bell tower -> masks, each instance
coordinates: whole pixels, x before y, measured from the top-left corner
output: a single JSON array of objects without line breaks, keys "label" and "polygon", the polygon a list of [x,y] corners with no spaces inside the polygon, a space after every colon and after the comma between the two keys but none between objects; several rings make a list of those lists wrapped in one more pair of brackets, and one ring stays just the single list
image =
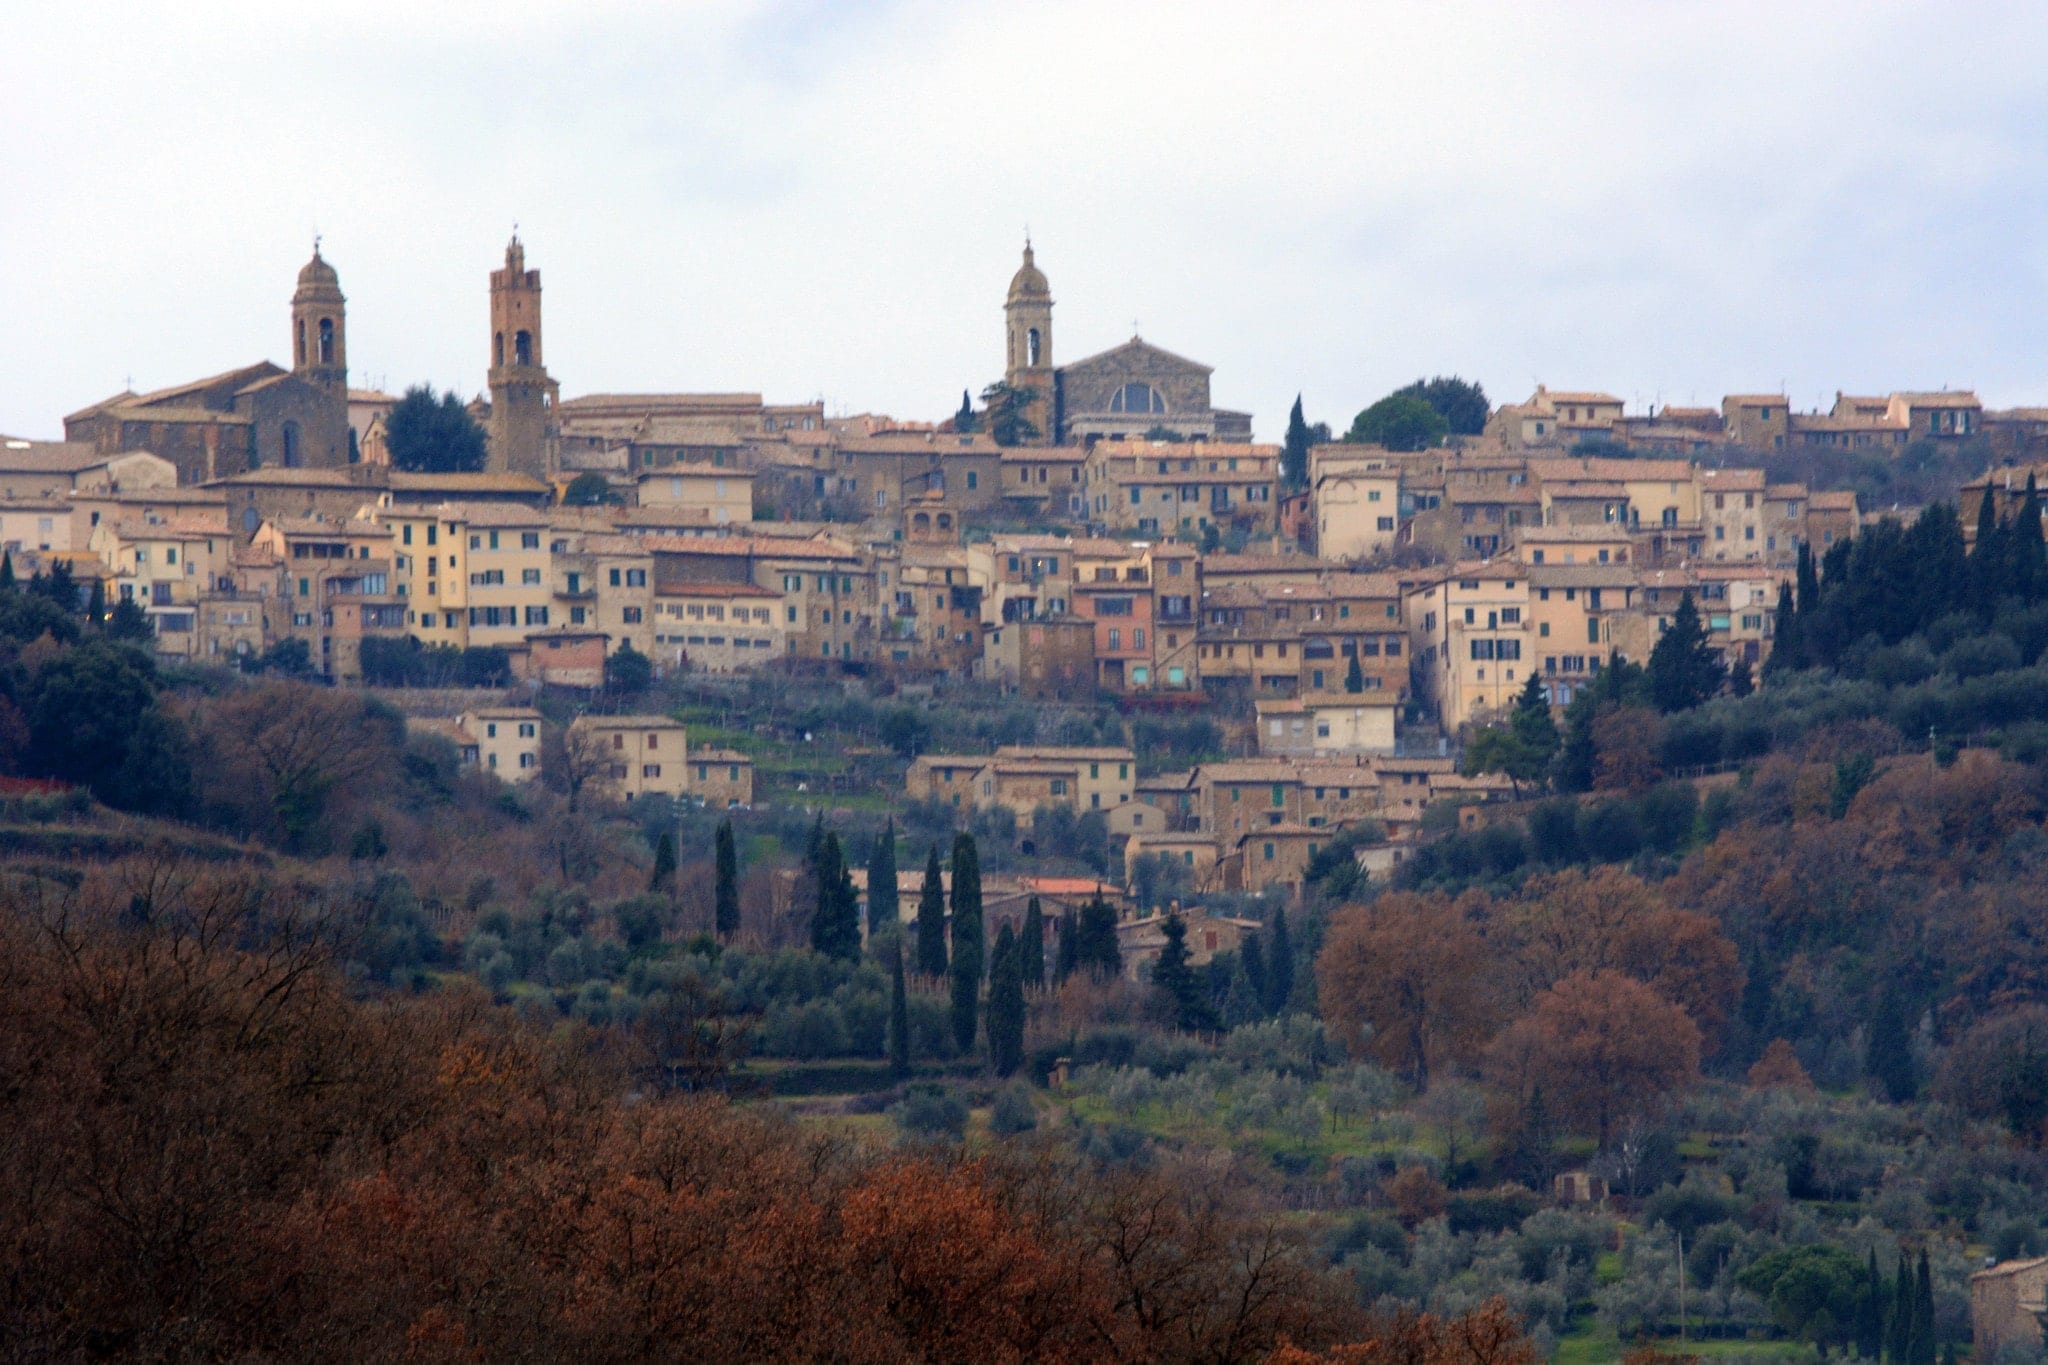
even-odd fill
[{"label": "bell tower", "polygon": [[1004,381],[1013,388],[1033,391],[1036,396],[1025,412],[1040,434],[1033,444],[1057,444],[1056,376],[1052,356],[1052,298],[1047,277],[1036,267],[1033,249],[1027,236],[1020,267],[1011,280],[1004,309],[1006,318],[1006,356]]},{"label": "bell tower", "polygon": [[507,246],[504,267],[490,274],[491,363],[487,374],[492,399],[488,426],[489,466],[493,471],[526,473],[545,479],[558,465],[559,427],[555,411],[559,388],[544,369],[541,340],[541,272],[525,268],[523,246],[515,233]]},{"label": "bell tower", "polygon": [[326,391],[345,408],[347,400],[347,374],[345,324],[345,302],[335,269],[322,258],[317,237],[312,258],[299,272],[291,304],[292,328],[292,370],[298,377]]}]

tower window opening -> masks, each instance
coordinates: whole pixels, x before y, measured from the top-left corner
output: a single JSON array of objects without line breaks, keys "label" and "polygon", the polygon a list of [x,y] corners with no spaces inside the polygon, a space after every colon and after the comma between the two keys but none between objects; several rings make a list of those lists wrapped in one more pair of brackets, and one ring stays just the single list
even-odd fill
[{"label": "tower window opening", "polygon": [[295,322],[295,349],[296,363],[302,367],[306,364],[307,358],[306,332],[303,319]]},{"label": "tower window opening", "polygon": [[283,466],[289,468],[297,468],[300,462],[299,445],[300,428],[296,422],[287,421],[282,427]]},{"label": "tower window opening", "polygon": [[525,330],[520,330],[515,335],[515,364],[522,366],[533,365],[532,342],[531,333]]},{"label": "tower window opening", "polygon": [[319,324],[319,359],[321,365],[325,366],[334,364],[335,328],[333,318],[322,317]]},{"label": "tower window opening", "polygon": [[494,334],[493,353],[493,364],[501,368],[505,362],[504,336],[502,331]]},{"label": "tower window opening", "polygon": [[1035,368],[1041,364],[1041,335],[1038,328],[1030,328],[1027,333],[1027,366]]}]

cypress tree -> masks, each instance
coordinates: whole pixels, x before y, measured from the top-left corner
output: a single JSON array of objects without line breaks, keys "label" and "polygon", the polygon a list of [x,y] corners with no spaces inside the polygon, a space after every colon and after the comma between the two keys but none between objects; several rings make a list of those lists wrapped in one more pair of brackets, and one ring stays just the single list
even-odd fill
[{"label": "cypress tree", "polygon": [[991,1064],[999,1077],[1008,1077],[1022,1065],[1025,1021],[1025,999],[1020,960],[1020,944],[1006,922],[997,935],[991,959],[987,1007],[987,1031]]},{"label": "cypress tree", "polygon": [[1213,1026],[1214,1022],[1200,982],[1191,968],[1185,941],[1185,925],[1178,912],[1168,913],[1162,930],[1165,940],[1153,970],[1153,983],[1174,1002],[1177,1027],[1184,1031],[1195,1031]]},{"label": "cypress tree", "polygon": [[1099,977],[1111,977],[1121,974],[1122,964],[1114,913],[1098,892],[1082,910],[1077,933],[1077,966],[1087,969]]},{"label": "cypress tree", "polygon": [[1909,1365],[1914,1331],[1915,1290],[1907,1260],[1902,1251],[1899,1258],[1891,1301],[1891,1318],[1887,1335],[1887,1354],[1891,1365]]},{"label": "cypress tree", "polygon": [[2023,599],[2033,599],[2043,587],[2044,570],[2048,570],[2048,545],[2044,545],[2042,511],[2035,475],[2030,472],[2027,479],[2024,496],[2011,528],[2008,547],[2011,564],[2009,570],[2009,593]]},{"label": "cypress tree", "polygon": [[1034,896],[1029,899],[1019,938],[1020,972],[1023,984],[1028,989],[1041,989],[1045,984],[1044,925],[1042,909],[1038,898]]},{"label": "cypress tree", "polygon": [[856,894],[845,868],[841,847],[836,834],[826,834],[813,874],[815,894],[810,940],[815,951],[844,960],[855,960],[861,954]]},{"label": "cypress tree", "polygon": [[1277,907],[1272,924],[1272,943],[1266,966],[1269,992],[1266,1002],[1267,1013],[1277,1015],[1285,1013],[1293,990],[1295,965],[1284,907]]},{"label": "cypress tree", "polygon": [[715,886],[714,931],[719,940],[729,939],[738,929],[740,921],[736,843],[732,822],[728,818],[720,822],[715,838]]},{"label": "cypress tree", "polygon": [[893,816],[871,851],[868,867],[868,931],[871,938],[884,926],[897,924],[900,911]]},{"label": "cypress tree", "polygon": [[1076,916],[1071,910],[1063,910],[1060,917],[1055,974],[1055,984],[1063,984],[1079,967],[1080,933]]},{"label": "cypress tree", "polygon": [[900,937],[891,938],[890,956],[891,976],[890,1012],[888,1023],[888,1050],[892,1077],[899,1079],[909,1075],[911,1063],[910,1040],[905,977]]},{"label": "cypress tree", "polygon": [[1306,486],[1308,470],[1308,455],[1312,440],[1310,428],[1305,420],[1301,396],[1298,394],[1291,409],[1283,441],[1281,456],[1281,472],[1283,480],[1288,487],[1297,489]]},{"label": "cypress tree", "polygon": [[1872,1248],[1867,1254],[1862,1297],[1858,1308],[1855,1337],[1858,1357],[1867,1361],[1878,1361],[1884,1345],[1887,1305],[1886,1286]]},{"label": "cypress tree", "polygon": [[980,994],[985,958],[985,943],[982,918],[982,903],[977,849],[971,834],[956,835],[952,860],[951,929],[951,1001],[953,1026],[957,1048],[964,1054],[972,1052],[979,1022]]},{"label": "cypress tree", "polygon": [[1239,963],[1248,987],[1255,1014],[1263,1016],[1268,995],[1267,975],[1261,941],[1257,931],[1249,931],[1242,937],[1239,953]]},{"label": "cypress tree", "polygon": [[92,582],[88,597],[87,614],[88,621],[95,626],[102,624],[107,616],[105,582],[96,577]]},{"label": "cypress tree", "polygon": [[673,895],[677,865],[676,851],[672,833],[664,829],[657,843],[653,867],[650,875],[649,892],[656,894]]},{"label": "cypress tree", "polygon": [[1780,583],[1775,613],[1772,651],[1765,663],[1765,672],[1774,674],[1798,668],[1800,651],[1799,626],[1792,586],[1788,583]]},{"label": "cypress tree", "polygon": [[1355,652],[1349,656],[1344,684],[1344,690],[1348,693],[1355,694],[1362,693],[1364,689],[1364,679],[1359,657]]},{"label": "cypress tree", "polygon": [[935,846],[930,849],[920,897],[917,924],[918,971],[921,975],[934,979],[945,976],[948,970],[948,956],[945,938],[946,926],[946,910],[940,861]]},{"label": "cypress tree", "polygon": [[11,552],[0,552],[0,591],[12,591],[17,585],[17,580],[11,557]]},{"label": "cypress tree", "polygon": [[1818,608],[1820,594],[1817,567],[1810,545],[1802,541],[1798,548],[1795,578],[1797,588],[1796,609],[1802,615],[1810,615]]},{"label": "cypress tree", "polygon": [[1916,1088],[1909,1026],[1896,989],[1880,988],[1866,1043],[1866,1073],[1891,1103],[1903,1103],[1913,1098]]},{"label": "cypress tree", "polygon": [[1910,1355],[1911,1365],[1935,1365],[1936,1355],[1935,1329],[1930,1265],[1927,1250],[1923,1244],[1918,1258],[1913,1319],[1914,1332]]},{"label": "cypress tree", "polygon": [[1987,476],[1984,492],[1978,509],[1975,538],[1968,561],[1968,579],[1975,609],[1981,619],[1990,620],[2006,579],[2005,533],[1998,520],[1991,478]]}]

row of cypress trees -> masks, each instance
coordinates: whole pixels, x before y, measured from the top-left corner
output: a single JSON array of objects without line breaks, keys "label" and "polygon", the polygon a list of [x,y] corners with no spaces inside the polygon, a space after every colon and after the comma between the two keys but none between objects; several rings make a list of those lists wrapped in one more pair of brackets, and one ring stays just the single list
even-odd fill
[{"label": "row of cypress trees", "polygon": [[1795,582],[1781,587],[1776,609],[1775,642],[1767,673],[1833,665],[1845,648],[1868,635],[1894,645],[1949,615],[1965,615],[1988,624],[2005,603],[2036,603],[2048,590],[2048,544],[2043,541],[2043,507],[2031,473],[2012,517],[2000,519],[1993,488],[1988,480],[1977,510],[1975,543],[1967,548],[1958,511],[1946,502],[1926,507],[1909,527],[1889,518],[1833,545],[1817,563],[1808,546],[1801,546]]}]

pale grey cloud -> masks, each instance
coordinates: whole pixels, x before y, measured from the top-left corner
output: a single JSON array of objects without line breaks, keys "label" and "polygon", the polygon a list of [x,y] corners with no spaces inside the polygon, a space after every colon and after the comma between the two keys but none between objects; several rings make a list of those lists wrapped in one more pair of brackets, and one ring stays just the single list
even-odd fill
[{"label": "pale grey cloud", "polygon": [[359,4],[304,10],[239,2],[170,11],[33,3],[10,7],[0,118],[0,431],[51,434],[63,413],[132,382],[146,388],[284,351],[286,297],[316,225],[348,293],[354,377],[476,390],[484,369],[485,280],[515,219],[547,284],[547,360],[567,391],[740,388],[911,417],[941,416],[1000,365],[1000,297],[1028,222],[1059,300],[1055,349],[1066,360],[1122,340],[1131,330],[1215,365],[1217,401],[1252,408],[1272,436],[1296,390],[1333,423],[1418,373],[1461,372],[1508,399],[1541,380],[1676,402],[1782,383],[1807,405],[1836,390],[1973,384],[1993,403],[2048,401],[2048,238],[2040,128],[2048,125],[2047,21],[2025,7],[1818,5],[958,5]]}]

